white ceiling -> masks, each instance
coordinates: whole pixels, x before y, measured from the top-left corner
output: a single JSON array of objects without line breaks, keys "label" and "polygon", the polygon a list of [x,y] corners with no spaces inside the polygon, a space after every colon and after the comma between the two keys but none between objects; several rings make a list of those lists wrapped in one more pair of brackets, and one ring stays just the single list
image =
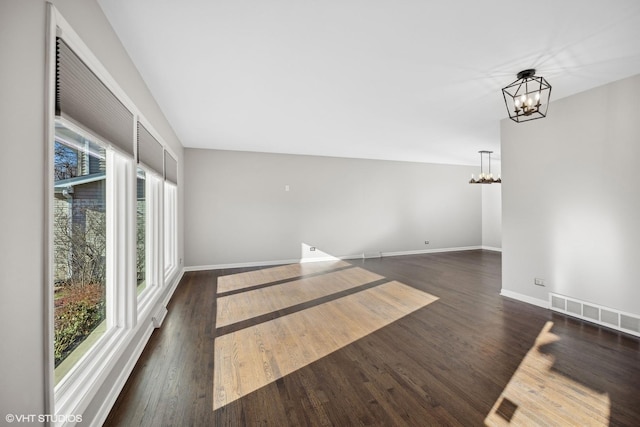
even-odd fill
[{"label": "white ceiling", "polygon": [[518,70],[534,68],[552,84],[552,100],[640,73],[640,0],[457,0],[439,1],[417,0],[97,0],[184,146],[190,147],[477,165],[479,149],[492,149],[499,156],[499,121],[507,116],[500,89],[515,80]]}]

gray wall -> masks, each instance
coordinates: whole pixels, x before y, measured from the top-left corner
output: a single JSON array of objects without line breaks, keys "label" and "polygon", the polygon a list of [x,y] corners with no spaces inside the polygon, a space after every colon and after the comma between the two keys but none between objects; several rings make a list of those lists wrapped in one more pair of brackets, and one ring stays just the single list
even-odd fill
[{"label": "gray wall", "polygon": [[[470,174],[477,171],[475,167],[322,157],[192,149],[185,149],[185,242],[185,266],[203,266],[299,259],[306,256],[302,251],[305,243],[333,256],[350,256],[362,254],[473,246],[480,246],[482,241],[481,188],[467,184]],[[284,191],[287,184],[291,191]]]},{"label": "gray wall", "polygon": [[[1,353],[0,358],[0,412],[4,421],[4,414],[45,414],[44,353],[44,290],[48,285],[43,265],[46,254],[45,241],[45,158],[46,146],[44,125],[46,4],[44,0],[1,0],[0,5],[0,55],[3,59],[0,69],[0,121],[2,132],[2,150],[0,173],[0,194],[3,207],[0,211],[0,223],[4,225],[0,242],[0,324],[4,325],[0,330]],[[182,147],[117,38],[96,2],[92,0],[57,0],[53,3],[152,124],[182,160]],[[179,231],[180,254],[182,254],[182,231]]]},{"label": "gray wall", "polygon": [[[505,119],[501,124],[502,164],[504,181],[503,186],[503,289],[537,299],[548,300],[548,291],[554,292],[640,315],[640,287],[637,282],[640,275],[640,193],[639,187],[640,123],[637,105],[640,98],[640,75],[568,97],[551,103],[548,118],[518,125]],[[546,288],[533,286],[534,276],[546,279]]]}]

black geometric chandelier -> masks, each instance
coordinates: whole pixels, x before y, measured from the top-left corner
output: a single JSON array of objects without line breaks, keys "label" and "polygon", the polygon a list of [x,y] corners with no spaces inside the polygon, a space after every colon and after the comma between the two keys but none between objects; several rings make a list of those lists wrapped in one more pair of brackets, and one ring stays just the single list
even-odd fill
[{"label": "black geometric chandelier", "polygon": [[551,85],[542,77],[535,76],[536,69],[529,69],[521,71],[517,75],[517,80],[506,87],[502,89],[505,102],[510,118],[517,123],[546,117],[547,111],[549,104],[551,89]]},{"label": "black geometric chandelier", "polygon": [[[493,151],[483,150],[479,151],[481,159],[480,166],[481,164],[480,174],[477,181],[472,173],[471,177],[470,184],[483,184],[502,183],[501,179],[499,174],[497,179],[494,179],[493,175],[491,172],[491,154]],[[484,161],[483,159],[486,154],[488,160],[487,164],[488,166],[488,170],[485,174],[484,165]]]}]

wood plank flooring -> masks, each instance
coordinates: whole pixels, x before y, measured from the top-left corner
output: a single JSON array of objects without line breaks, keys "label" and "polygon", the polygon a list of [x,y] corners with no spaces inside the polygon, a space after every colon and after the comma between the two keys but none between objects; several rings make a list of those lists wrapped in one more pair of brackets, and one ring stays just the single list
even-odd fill
[{"label": "wood plank flooring", "polygon": [[550,331],[554,323],[549,320],[536,340],[535,345],[527,354],[485,421],[488,425],[503,426],[512,424],[519,425],[557,425],[608,426],[610,401],[608,395],[597,390],[593,390],[579,381],[557,372],[553,372],[554,356],[543,349],[561,339]]},{"label": "wood plank flooring", "polygon": [[[217,317],[216,324],[218,328],[280,310],[284,308],[321,298],[328,295],[361,286],[384,278],[359,267],[353,267],[336,271],[327,271],[320,275],[316,275],[271,286],[246,291],[227,296],[219,296],[217,300]],[[233,275],[223,277],[233,277]]]},{"label": "wood plank flooring", "polygon": [[336,260],[334,261],[304,263],[285,265],[235,273],[218,277],[217,284],[217,291],[219,294],[276,282],[299,277],[312,275],[329,271],[333,271],[352,266],[344,261]]},{"label": "wood plank flooring", "polygon": [[[319,359],[437,300],[434,296],[394,281],[385,283],[353,294],[224,335],[215,338],[215,356],[214,395],[213,410],[218,409]],[[264,298],[265,305],[270,306],[269,299]],[[317,288],[323,288],[316,280],[311,285],[318,284]],[[324,277],[331,282],[335,277]]]},{"label": "wood plank flooring", "polygon": [[[186,273],[168,307],[169,311],[162,328],[155,331],[104,425],[111,426],[192,426],[378,425],[383,426],[466,425],[638,425],[640,418],[640,340],[500,296],[500,254],[486,251],[459,252],[374,259],[305,272],[282,268],[275,272],[246,269]],[[372,331],[365,329],[362,335],[329,352],[308,343],[298,343],[301,353],[316,354],[319,358],[280,377],[236,399],[223,402],[214,410],[214,379],[223,362],[218,359],[217,340],[233,340],[247,346],[245,334],[258,329],[277,347],[278,337],[268,327],[293,318],[318,337],[319,332],[299,316],[373,293],[398,282],[417,295],[431,295],[434,300]],[[243,272],[247,291],[266,289],[348,268],[360,268],[384,279],[281,305],[268,313],[261,312],[235,319],[216,328],[218,298],[242,294],[229,276]],[[344,333],[332,325],[336,340]],[[401,297],[395,302],[400,305],[413,299]],[[219,295],[222,281],[228,287]],[[328,315],[338,324],[337,315]]]}]

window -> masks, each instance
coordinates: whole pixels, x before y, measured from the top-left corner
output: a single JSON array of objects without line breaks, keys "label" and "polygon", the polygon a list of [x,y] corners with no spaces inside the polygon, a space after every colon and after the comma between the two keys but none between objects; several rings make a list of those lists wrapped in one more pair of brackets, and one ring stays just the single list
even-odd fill
[{"label": "window", "polygon": [[147,261],[147,217],[146,174],[143,168],[137,167],[136,194],[136,282],[136,287],[138,296],[146,287],[147,285],[146,269]]},{"label": "window", "polygon": [[170,277],[178,266],[177,253],[177,186],[165,181],[164,188],[164,257],[165,277]]},{"label": "window", "polygon": [[54,359],[56,382],[67,373],[94,342],[103,335],[106,329],[106,244],[107,240],[106,227],[107,200],[106,195],[107,158],[105,149],[98,142],[88,139],[58,121],[55,128],[54,153],[53,243],[54,271]]},{"label": "window", "polygon": [[136,290],[139,298],[138,307],[138,312],[143,311],[148,305],[150,293],[162,284],[162,271],[158,272],[161,261],[162,251],[161,238],[163,230],[161,229],[162,199],[162,180],[155,171],[147,170],[145,166],[137,166],[136,231]]},{"label": "window", "polygon": [[178,266],[177,229],[177,184],[178,172],[177,161],[166,149],[164,152],[164,177],[165,181],[164,186],[164,257],[165,277],[171,277]]},{"label": "window", "polygon": [[[119,381],[112,371],[123,357],[133,357],[135,337],[151,326],[152,314],[157,313],[162,300],[159,294],[166,272],[173,274],[177,268],[177,189],[175,185],[177,162],[172,158],[172,181],[168,183],[169,206],[164,204],[165,147],[153,128],[147,122],[51,4],[48,51],[49,67],[48,91],[51,101],[47,105],[47,138],[50,182],[47,203],[50,216],[47,224],[49,247],[47,293],[49,300],[46,312],[51,327],[44,330],[48,341],[47,374],[44,380],[48,383],[47,413],[75,414],[92,404],[102,386]],[[168,270],[163,263],[165,232],[169,233]],[[168,216],[168,224],[163,222],[164,215]]]},{"label": "window", "polygon": [[[160,225],[162,211],[161,204],[161,188],[164,169],[164,148],[150,129],[138,120],[137,125],[137,142],[138,180],[138,204],[137,208],[138,212],[137,224],[138,232],[137,256],[138,260],[138,294],[142,297],[138,308],[140,312],[146,307],[145,300],[141,293],[143,289],[160,285],[161,274],[157,273],[157,267],[161,265],[160,258],[162,254],[160,250],[161,246],[161,232]],[[142,277],[144,267],[144,280]]]},{"label": "window", "polygon": [[[58,414],[75,413],[93,397],[109,366],[113,365],[136,321],[133,307],[135,303],[135,174],[133,128],[135,116],[128,100],[124,103],[103,81],[88,64],[92,64],[104,76],[108,75],[68,28],[55,27],[55,36],[49,46],[54,51],[50,82],[54,96],[49,115],[49,149],[52,174],[48,203],[51,213],[49,235],[51,240],[50,275],[50,310],[48,318],[52,325],[50,360],[53,370],[47,380],[52,388],[53,406],[47,409]],[[54,10],[52,16],[58,24],[65,22]]]}]

